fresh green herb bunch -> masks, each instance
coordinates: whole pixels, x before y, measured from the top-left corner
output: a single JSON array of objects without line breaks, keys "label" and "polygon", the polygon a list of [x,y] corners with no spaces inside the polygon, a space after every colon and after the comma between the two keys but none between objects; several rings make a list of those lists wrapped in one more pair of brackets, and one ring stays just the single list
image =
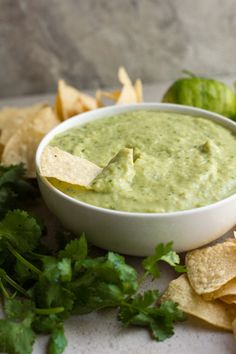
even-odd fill
[{"label": "fresh green herb bunch", "polygon": [[[172,243],[157,246],[154,255],[145,259],[142,263],[144,270],[143,274],[138,275],[135,269],[126,263],[124,257],[113,252],[109,252],[103,257],[91,257],[88,253],[88,247],[85,235],[71,240],[55,254],[42,253],[40,241],[42,236],[42,226],[30,215],[26,212],[18,209],[6,212],[6,206],[12,203],[2,203],[5,216],[0,220],[0,289],[5,317],[0,320],[0,351],[15,354],[28,354],[32,352],[33,344],[38,333],[50,334],[48,349],[48,354],[59,354],[63,352],[67,344],[64,332],[64,321],[72,314],[82,314],[105,308],[117,308],[118,318],[125,326],[133,325],[147,327],[155,339],[161,341],[173,335],[173,325],[175,321],[182,321],[184,316],[175,303],[168,301],[158,304],[160,292],[151,290],[142,293],[140,286],[147,277],[157,278],[160,274],[158,267],[159,260],[167,263],[178,271],[185,271],[179,264],[179,257],[172,249]],[[9,176],[2,179],[8,180],[7,185],[0,180],[0,196],[2,189],[8,188],[15,191],[15,184],[19,184],[15,174],[19,167],[14,167],[6,171]],[[10,177],[13,173],[12,182]]]}]

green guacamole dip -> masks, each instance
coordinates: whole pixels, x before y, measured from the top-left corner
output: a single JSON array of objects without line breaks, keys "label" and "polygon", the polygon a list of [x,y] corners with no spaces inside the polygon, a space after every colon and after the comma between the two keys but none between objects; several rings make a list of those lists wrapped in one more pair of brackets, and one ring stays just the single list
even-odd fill
[{"label": "green guacamole dip", "polygon": [[210,204],[236,193],[236,135],[229,130],[218,124],[207,119],[169,112],[147,111],[130,112],[111,117],[98,120],[68,130],[52,139],[51,144],[73,154],[87,159],[104,168],[103,172],[97,176],[89,190],[77,188],[58,181],[53,182],[56,187],[72,197],[90,204],[105,208],[133,212],[167,212],[184,210],[199,207]]}]

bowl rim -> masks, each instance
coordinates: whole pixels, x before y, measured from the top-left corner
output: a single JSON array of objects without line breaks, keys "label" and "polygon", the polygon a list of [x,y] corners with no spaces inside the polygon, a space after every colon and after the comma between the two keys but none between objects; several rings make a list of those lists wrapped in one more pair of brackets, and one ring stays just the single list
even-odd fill
[{"label": "bowl rim", "polygon": [[80,114],[74,116],[58,125],[45,135],[38,146],[35,157],[36,173],[38,179],[50,189],[59,196],[76,205],[84,207],[93,211],[104,213],[117,215],[125,217],[142,218],[142,217],[149,218],[166,218],[174,216],[184,216],[202,212],[219,207],[235,199],[236,201],[236,193],[232,194],[232,195],[213,203],[197,208],[193,208],[184,210],[168,212],[157,213],[137,212],[133,212],[109,209],[90,204],[73,198],[54,187],[46,178],[40,174],[40,158],[44,149],[53,138],[55,136],[75,126],[85,124],[90,121],[101,119],[130,111],[141,110],[153,110],[187,114],[191,116],[199,116],[213,121],[223,126],[236,133],[236,122],[216,113],[202,109],[190,106],[176,104],[148,102],[147,103],[131,104],[127,104],[100,108]]}]

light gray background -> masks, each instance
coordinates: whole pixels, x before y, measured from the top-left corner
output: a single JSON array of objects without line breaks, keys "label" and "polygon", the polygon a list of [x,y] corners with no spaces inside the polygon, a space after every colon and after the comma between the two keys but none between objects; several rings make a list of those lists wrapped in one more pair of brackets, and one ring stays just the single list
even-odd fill
[{"label": "light gray background", "polygon": [[236,0],[67,0],[0,0],[0,97],[55,91],[57,79],[63,77],[71,83],[83,89],[116,85],[117,81],[116,74],[118,66],[122,64],[126,67],[133,78],[140,77],[146,83],[159,82],[173,79],[181,75],[181,69],[188,69],[207,76],[226,75],[236,76]]}]

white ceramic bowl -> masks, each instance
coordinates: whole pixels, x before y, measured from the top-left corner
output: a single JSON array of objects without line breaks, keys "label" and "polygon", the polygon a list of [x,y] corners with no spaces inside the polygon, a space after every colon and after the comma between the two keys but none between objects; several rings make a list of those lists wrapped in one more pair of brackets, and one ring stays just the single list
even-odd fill
[{"label": "white ceramic bowl", "polygon": [[52,139],[56,135],[70,128],[95,120],[125,112],[143,109],[147,110],[168,111],[204,117],[221,124],[236,133],[236,123],[222,116],[203,110],[186,106],[154,103],[145,103],[136,105],[113,106],[88,112],[74,117],[64,122],[48,133],[39,145],[36,156],[36,165],[38,182],[43,197],[48,207],[59,219],[65,227],[77,234],[84,232],[90,242],[99,247],[131,255],[145,256],[152,254],[157,243],[173,241],[175,250],[179,252],[199,247],[219,237],[229,230],[236,222],[236,194],[210,205],[190,210],[167,213],[137,213],[111,210],[94,206],[74,199],[58,190],[49,183],[46,178],[39,175],[40,157],[44,148]]}]

